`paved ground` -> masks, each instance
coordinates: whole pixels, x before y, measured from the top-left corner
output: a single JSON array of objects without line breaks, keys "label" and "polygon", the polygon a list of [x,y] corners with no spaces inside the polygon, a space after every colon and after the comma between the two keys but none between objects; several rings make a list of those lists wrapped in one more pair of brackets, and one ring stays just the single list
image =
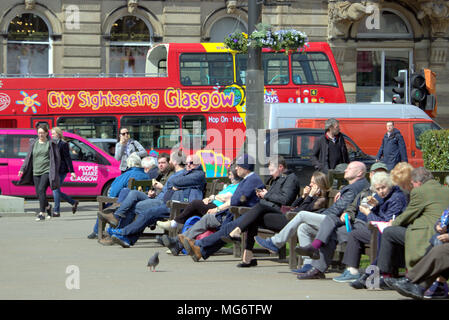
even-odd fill
[{"label": "paved ground", "polygon": [[[298,281],[289,271],[287,263],[281,263],[271,257],[262,255],[258,260],[259,266],[255,268],[241,269],[234,266],[240,261],[225,251],[202,262],[196,263],[188,256],[174,257],[165,253],[165,249],[160,246],[152,239],[141,240],[133,247],[126,249],[117,246],[105,247],[98,244],[96,240],[89,240],[85,237],[91,231],[96,215],[96,202],[82,202],[76,215],[72,215],[70,208],[65,202],[62,206],[62,217],[45,221],[35,222],[33,213],[38,207],[37,201],[25,201],[26,215],[0,217],[0,299],[162,299],[170,300],[191,299],[200,300],[235,299],[239,300],[252,299],[278,299],[282,300],[299,299],[367,299],[403,299],[397,292],[372,290],[354,290],[347,284],[336,283],[330,279],[337,274],[327,274],[327,280]],[[160,252],[160,264],[156,272],[151,272],[145,267],[148,259],[156,251]],[[75,278],[79,273],[79,290]],[[70,290],[66,287],[76,287]]]}]

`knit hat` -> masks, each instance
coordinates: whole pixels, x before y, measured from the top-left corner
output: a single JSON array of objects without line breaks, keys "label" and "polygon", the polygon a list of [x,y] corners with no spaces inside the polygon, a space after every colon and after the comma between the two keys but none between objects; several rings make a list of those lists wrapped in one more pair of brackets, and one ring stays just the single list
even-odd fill
[{"label": "knit hat", "polygon": [[378,170],[379,169],[384,169],[387,173],[388,171],[388,169],[385,163],[381,162],[377,162],[373,164],[372,164],[370,168],[370,171]]},{"label": "knit hat", "polygon": [[247,154],[243,154],[243,155],[239,157],[236,161],[236,165],[241,167],[250,171],[254,171],[255,165],[255,161],[251,156]]}]

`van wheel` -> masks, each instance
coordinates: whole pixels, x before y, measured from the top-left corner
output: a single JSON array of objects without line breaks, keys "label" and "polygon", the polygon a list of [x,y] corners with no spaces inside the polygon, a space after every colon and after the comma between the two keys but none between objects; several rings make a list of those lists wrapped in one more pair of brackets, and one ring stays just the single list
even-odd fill
[{"label": "van wheel", "polygon": [[106,183],[103,188],[102,192],[102,196],[103,196],[107,197],[112,184],[112,181],[110,181]]}]

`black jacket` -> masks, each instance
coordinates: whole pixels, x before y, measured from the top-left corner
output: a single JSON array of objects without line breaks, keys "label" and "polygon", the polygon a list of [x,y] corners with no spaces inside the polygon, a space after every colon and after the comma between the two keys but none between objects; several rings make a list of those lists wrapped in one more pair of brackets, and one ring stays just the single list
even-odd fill
[{"label": "black jacket", "polygon": [[69,173],[70,172],[74,172],[74,170],[72,160],[70,156],[69,147],[68,143],[62,140],[59,140],[58,144],[58,148],[60,155],[60,164],[59,173],[60,175]]},{"label": "black jacket", "polygon": [[[49,174],[50,188],[53,190],[60,188],[59,181],[59,174],[60,158],[60,154],[56,142],[52,140],[49,140],[50,146],[49,152],[50,154],[50,169]],[[38,139],[30,139],[30,145],[29,150],[22,165],[20,169],[23,173],[19,180],[18,185],[34,185],[33,174],[33,148],[35,143],[38,143]]]},{"label": "black jacket", "polygon": [[340,198],[330,207],[323,212],[323,214],[332,214],[340,216],[354,200],[361,191],[369,186],[369,182],[365,177],[349,185],[344,186],[340,191]]},{"label": "black jacket", "polygon": [[[318,138],[315,143],[313,148],[312,155],[312,163],[316,170],[323,171],[321,172],[327,173],[329,169],[329,145],[330,141],[326,134]],[[336,143],[339,147],[341,154],[342,163],[349,163],[349,156],[344,139],[343,135],[341,133],[336,136]]]},{"label": "black jacket", "polygon": [[287,206],[291,205],[297,196],[299,192],[299,181],[297,177],[293,172],[287,171],[275,179],[270,179],[269,182],[270,186],[267,193],[265,194],[264,198],[260,200],[260,203],[264,205],[270,206],[275,208],[279,208],[284,205]]}]

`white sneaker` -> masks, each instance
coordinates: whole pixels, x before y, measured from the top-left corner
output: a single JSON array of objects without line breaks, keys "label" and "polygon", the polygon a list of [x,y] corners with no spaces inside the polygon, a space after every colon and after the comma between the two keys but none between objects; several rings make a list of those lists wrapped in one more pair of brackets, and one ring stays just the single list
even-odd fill
[{"label": "white sneaker", "polygon": [[39,213],[35,219],[35,221],[40,221],[45,220],[45,217],[42,215],[40,214]]},{"label": "white sneaker", "polygon": [[49,216],[48,214],[46,217],[46,220],[50,220],[51,218],[50,214]]},{"label": "white sneaker", "polygon": [[171,224],[171,220],[167,220],[169,221],[157,221],[156,225],[162,229],[165,230],[170,231],[168,230],[172,229]]}]

